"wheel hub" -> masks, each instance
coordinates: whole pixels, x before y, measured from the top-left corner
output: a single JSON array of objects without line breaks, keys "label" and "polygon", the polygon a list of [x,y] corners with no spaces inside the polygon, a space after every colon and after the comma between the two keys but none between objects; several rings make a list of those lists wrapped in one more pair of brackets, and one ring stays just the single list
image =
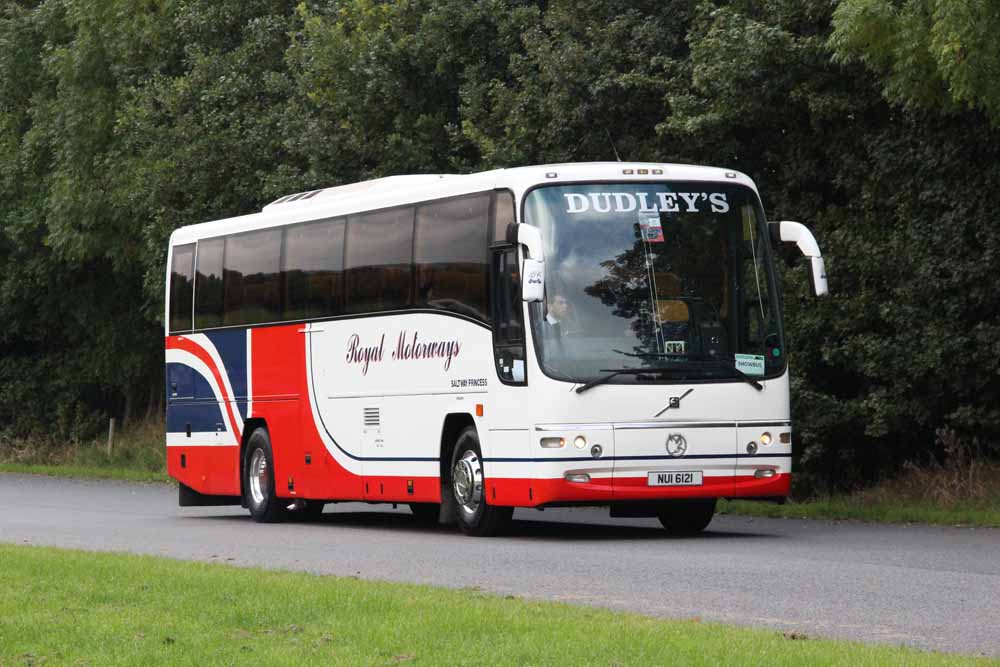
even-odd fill
[{"label": "wheel hub", "polygon": [[257,506],[263,504],[268,496],[268,488],[269,484],[267,460],[263,450],[257,448],[253,453],[250,464],[249,479],[249,489],[252,501]]},{"label": "wheel hub", "polygon": [[452,472],[454,495],[460,509],[466,514],[471,515],[476,513],[482,501],[482,482],[483,478],[481,462],[477,454],[471,450],[465,452],[455,463]]}]

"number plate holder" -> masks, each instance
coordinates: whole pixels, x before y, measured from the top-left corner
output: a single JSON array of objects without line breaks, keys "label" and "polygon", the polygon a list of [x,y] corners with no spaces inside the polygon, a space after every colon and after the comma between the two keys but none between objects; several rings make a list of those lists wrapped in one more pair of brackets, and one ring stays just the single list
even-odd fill
[{"label": "number plate holder", "polygon": [[703,484],[703,471],[654,471],[648,473],[648,486],[699,486]]}]

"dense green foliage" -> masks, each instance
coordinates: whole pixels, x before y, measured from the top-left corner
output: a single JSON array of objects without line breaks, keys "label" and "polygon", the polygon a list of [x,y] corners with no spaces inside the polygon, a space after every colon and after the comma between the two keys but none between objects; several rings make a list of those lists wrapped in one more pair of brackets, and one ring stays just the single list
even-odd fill
[{"label": "dense green foliage", "polygon": [[996,47],[989,39],[1000,18],[976,3],[794,0],[655,0],[522,0],[317,0],[300,4],[279,0],[19,0],[0,8],[0,313],[0,418],[6,438],[41,433],[60,438],[79,436],[107,418],[160,404],[162,389],[160,317],[166,237],[180,225],[251,211],[282,194],[394,173],[457,171],[555,161],[613,159],[612,141],[623,159],[697,162],[740,169],[757,180],[772,219],[800,219],[815,229],[826,256],[833,297],[814,302],[801,264],[783,271],[794,383],[793,404],[806,483],[852,484],[909,460],[939,454],[936,432],[993,448],[1000,439],[1000,302],[995,297],[1000,231],[992,216],[1000,179]]}]

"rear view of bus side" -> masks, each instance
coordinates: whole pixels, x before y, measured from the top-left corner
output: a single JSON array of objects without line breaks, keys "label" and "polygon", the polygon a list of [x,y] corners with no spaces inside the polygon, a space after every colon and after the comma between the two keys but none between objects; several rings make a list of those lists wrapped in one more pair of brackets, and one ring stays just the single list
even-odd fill
[{"label": "rear view of bus side", "polygon": [[817,293],[826,292],[822,258],[809,230],[795,222],[767,223],[753,182],[742,174],[717,169],[667,164],[596,163],[516,168],[470,175],[399,176],[287,196],[254,214],[180,228],[170,237],[166,315],[167,470],[179,483],[181,505],[243,504],[257,521],[315,517],[330,502],[406,503],[422,519],[456,523],[469,535],[501,533],[516,506],[605,505],[617,516],[658,516],[668,531],[693,532],[708,526],[718,497],[782,498],[788,494],[791,469],[789,387],[780,305],[772,263],[773,241],[795,242],[807,256]]}]

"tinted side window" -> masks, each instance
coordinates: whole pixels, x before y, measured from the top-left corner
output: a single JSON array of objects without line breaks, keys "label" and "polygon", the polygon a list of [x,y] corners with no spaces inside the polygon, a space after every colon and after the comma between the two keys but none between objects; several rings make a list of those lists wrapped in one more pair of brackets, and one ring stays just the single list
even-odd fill
[{"label": "tinted side window", "polygon": [[414,208],[406,207],[348,217],[346,250],[345,254],[347,302],[344,309],[349,313],[363,313],[405,308],[412,303],[412,249]]},{"label": "tinted side window", "polygon": [[487,268],[486,257],[487,235],[491,196],[487,193],[468,197],[464,197],[421,205],[417,210],[414,246],[414,258],[416,273],[417,299],[416,305],[450,310],[483,320],[487,320]]},{"label": "tinted side window", "polygon": [[223,289],[222,280],[223,276],[222,267],[223,261],[224,239],[219,238],[199,242],[197,248],[195,298],[195,328],[215,327],[222,325]]},{"label": "tinted side window", "polygon": [[491,243],[505,242],[507,226],[515,222],[514,205],[514,201],[512,193],[508,191],[502,191],[497,193],[494,216]]},{"label": "tinted side window", "polygon": [[181,331],[187,331],[192,329],[192,302],[193,296],[194,244],[187,244],[173,248],[170,284],[170,317],[169,328],[170,332]]},{"label": "tinted side window", "polygon": [[235,325],[278,321],[281,317],[280,259],[281,245],[281,230],[263,230],[228,237],[225,242],[224,269],[224,325]]},{"label": "tinted side window", "polygon": [[343,218],[299,225],[285,229],[282,266],[285,293],[284,304],[284,319],[291,320],[338,315],[343,312],[343,246],[346,222]]}]

